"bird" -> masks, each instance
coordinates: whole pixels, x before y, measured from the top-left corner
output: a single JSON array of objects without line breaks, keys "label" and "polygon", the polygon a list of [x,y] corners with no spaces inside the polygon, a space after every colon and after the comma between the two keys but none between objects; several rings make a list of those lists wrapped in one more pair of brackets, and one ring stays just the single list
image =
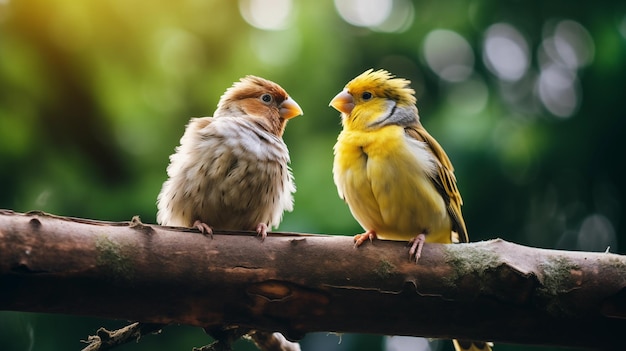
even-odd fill
[{"label": "bird", "polygon": [[232,84],[221,97],[212,117],[191,118],[175,152],[171,155],[167,173],[169,178],[165,181],[157,198],[157,221],[160,225],[194,227],[211,236],[214,228],[225,230],[255,230],[263,241],[267,235],[267,230],[277,226],[281,222],[284,211],[293,211],[294,179],[289,165],[290,159],[288,149],[282,138],[287,123],[290,119],[303,114],[302,108],[278,84],[260,77],[249,75]]},{"label": "bird", "polygon": [[[230,230],[254,230],[264,241],[268,230],[279,225],[284,212],[293,210],[294,179],[289,165],[290,159],[288,149],[282,138],[287,123],[290,119],[303,114],[302,108],[278,84],[260,77],[248,75],[236,82],[223,93],[212,117],[192,118],[187,125],[179,145],[171,156],[167,171],[168,178],[163,184],[157,199],[157,222],[162,225],[198,228],[201,233],[212,237],[213,229]],[[300,351],[300,344],[289,341],[279,333],[225,327],[224,331],[218,328],[204,330],[229,348],[233,338],[248,337],[262,350]]]},{"label": "bird", "polygon": [[358,247],[368,239],[411,240],[412,246],[409,255],[419,260],[424,242],[451,243],[454,231],[462,242],[468,242],[467,232],[461,211],[462,199],[457,187],[452,164],[442,147],[422,126],[419,118],[414,90],[409,87],[410,81],[396,77],[384,70],[374,71],[370,69],[350,81],[341,92],[332,99],[330,106],[340,111],[343,128],[334,147],[333,177],[339,194],[347,203],[353,215],[366,232],[355,236],[355,242]]},{"label": "bird", "polygon": [[[333,176],[339,195],[347,204],[353,216],[366,232],[353,237],[356,248],[369,240],[382,239],[410,242],[409,259],[419,262],[424,242],[442,243],[468,242],[469,238],[461,210],[462,199],[457,186],[452,163],[441,146],[426,130],[421,124],[416,105],[415,91],[410,86],[410,81],[393,75],[385,70],[369,69],[353,79],[331,100],[330,105],[341,113],[342,130],[339,134],[334,149]],[[490,350],[488,343],[458,341],[454,340],[456,350]]]}]

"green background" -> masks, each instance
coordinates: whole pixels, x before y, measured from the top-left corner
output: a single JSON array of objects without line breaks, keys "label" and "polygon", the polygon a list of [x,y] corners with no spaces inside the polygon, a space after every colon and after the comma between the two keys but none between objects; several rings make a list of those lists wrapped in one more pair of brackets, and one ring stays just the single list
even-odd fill
[{"label": "green background", "polygon": [[[167,2],[107,0],[0,0],[0,207],[22,212],[36,209],[62,215],[123,222],[138,214],[146,223],[155,223],[155,199],[166,176],[165,167],[190,117],[211,115],[222,92],[243,75],[256,74],[281,84],[304,110],[304,115],[289,122],[284,138],[290,150],[297,189],[294,212],[285,214],[280,230],[351,235],[362,231],[338,196],[332,180],[332,148],[340,129],[339,115],[327,103],[350,79],[369,68],[383,68],[413,81],[423,125],[439,140],[451,158],[465,204],[463,210],[471,241],[498,238],[538,247],[611,252],[624,253],[625,174],[626,68],[626,2],[610,2],[458,0],[435,1],[385,0],[308,1],[294,0],[184,0]],[[0,312],[0,350],[76,350],[82,346],[77,342],[103,325],[112,329],[124,323],[71,316]],[[186,350],[209,342],[200,328],[175,327],[119,350]],[[304,339],[304,350],[383,350],[381,336],[336,336],[317,333]],[[529,347],[499,345],[498,350],[523,350]],[[449,342],[433,343],[434,349],[449,350]],[[238,348],[251,348],[243,341]]]}]

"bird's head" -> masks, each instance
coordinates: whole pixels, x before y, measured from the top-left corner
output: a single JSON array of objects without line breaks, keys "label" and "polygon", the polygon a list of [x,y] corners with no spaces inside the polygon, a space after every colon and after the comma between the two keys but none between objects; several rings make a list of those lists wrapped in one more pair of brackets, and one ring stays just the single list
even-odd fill
[{"label": "bird's head", "polygon": [[366,130],[392,124],[408,125],[417,121],[417,114],[415,91],[409,87],[410,81],[402,78],[397,78],[385,70],[374,71],[369,69],[349,82],[342,91],[331,100],[330,105],[342,113],[342,122],[345,128]]},{"label": "bird's head", "polygon": [[292,118],[304,114],[299,105],[290,97],[284,89],[274,82],[258,77],[249,75],[236,82],[223,94],[218,103],[218,107],[214,114],[216,118],[226,116],[249,118],[260,124],[264,128],[270,132],[281,138],[287,121]]}]

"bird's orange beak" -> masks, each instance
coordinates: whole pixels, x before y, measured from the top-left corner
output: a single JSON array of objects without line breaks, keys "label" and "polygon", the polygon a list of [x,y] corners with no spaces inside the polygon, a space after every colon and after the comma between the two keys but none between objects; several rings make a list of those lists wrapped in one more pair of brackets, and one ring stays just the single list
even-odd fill
[{"label": "bird's orange beak", "polygon": [[290,119],[292,118],[303,114],[303,112],[299,105],[293,100],[294,99],[288,98],[281,103],[279,112],[281,117],[286,120]]},{"label": "bird's orange beak", "polygon": [[352,96],[345,89],[335,96],[331,101],[329,105],[341,112],[347,115],[350,114],[354,107],[354,100]]}]

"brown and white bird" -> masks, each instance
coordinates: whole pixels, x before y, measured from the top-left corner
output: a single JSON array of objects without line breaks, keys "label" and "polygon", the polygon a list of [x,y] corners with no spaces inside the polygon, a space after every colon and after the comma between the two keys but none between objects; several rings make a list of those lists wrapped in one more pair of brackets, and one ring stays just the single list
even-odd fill
[{"label": "brown and white bird", "polygon": [[[275,227],[280,223],[284,211],[291,211],[293,207],[294,180],[289,167],[290,158],[287,147],[282,138],[287,121],[303,113],[299,105],[276,83],[254,76],[246,76],[227,90],[222,96],[213,117],[193,118],[188,124],[175,153],[170,156],[170,163],[167,169],[169,179],[165,181],[157,199],[157,220],[160,225],[174,226],[197,227],[201,232],[212,235],[212,228],[228,230],[255,230],[264,239],[269,228]],[[248,331],[248,335],[261,350],[300,351],[299,344],[288,341],[279,333]]]},{"label": "brown and white bird", "polygon": [[269,228],[275,227],[280,223],[284,211],[291,211],[293,207],[294,180],[289,167],[290,158],[287,147],[282,138],[287,121],[303,113],[299,105],[276,83],[254,76],[246,76],[227,90],[222,96],[213,117],[193,118],[188,124],[175,153],[170,156],[170,163],[167,169],[169,179],[164,183],[157,200],[157,222],[162,225],[196,227],[206,234],[212,234],[212,228],[228,230],[255,230],[264,239]]}]

